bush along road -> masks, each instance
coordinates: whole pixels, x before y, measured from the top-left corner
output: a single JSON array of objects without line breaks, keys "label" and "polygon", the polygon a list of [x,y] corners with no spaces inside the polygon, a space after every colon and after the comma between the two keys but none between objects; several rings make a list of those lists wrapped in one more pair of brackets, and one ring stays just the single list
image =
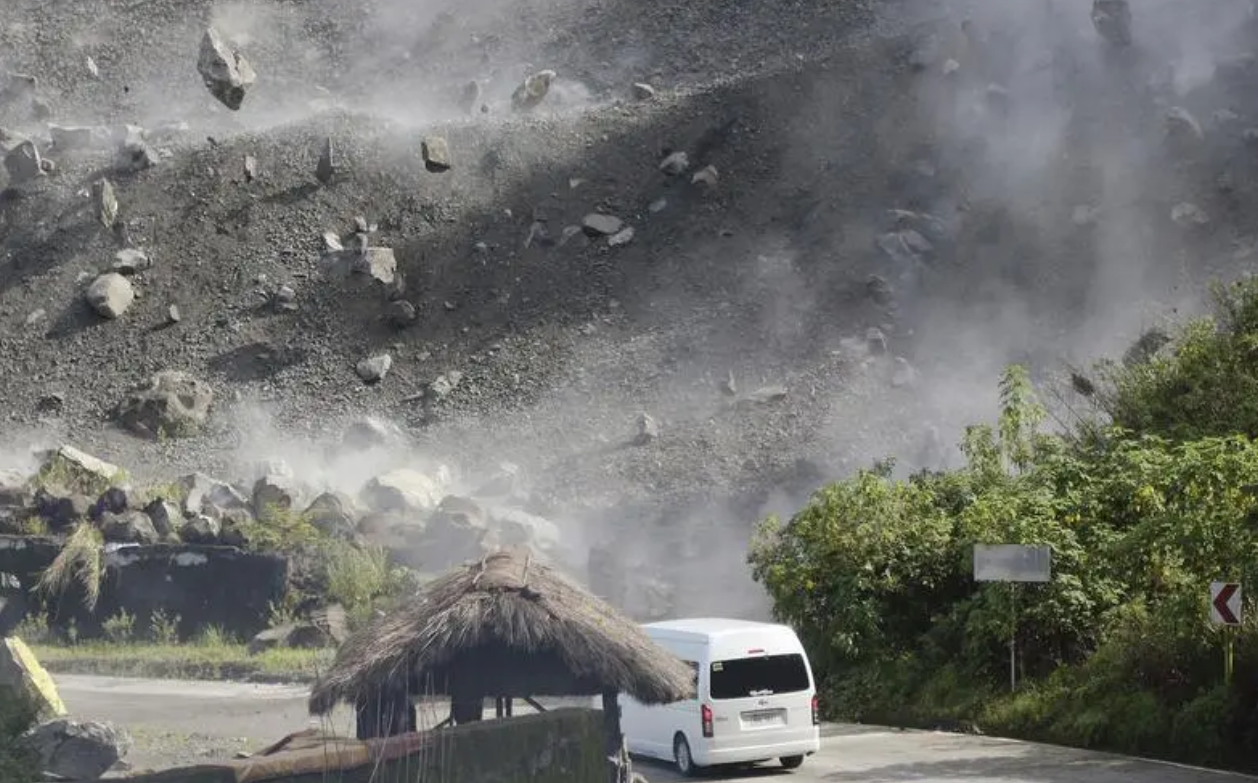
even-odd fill
[{"label": "bush along road", "polygon": [[[965,463],[953,470],[894,478],[894,464],[885,461],[817,491],[790,520],[765,519],[748,556],[756,578],[770,590],[778,617],[800,629],[820,674],[831,718],[905,726],[945,727],[1237,769],[1258,767],[1258,624],[1240,600],[1258,577],[1258,447],[1251,436],[1258,431],[1258,282],[1216,287],[1216,316],[1191,322],[1177,335],[1148,332],[1123,358],[1075,373],[1040,397],[1021,367],[1009,367],[1002,380],[1002,410],[997,424],[969,426],[961,446]],[[976,543],[1046,546],[1052,555],[1050,581],[1018,584],[976,581],[973,554]],[[1010,637],[1014,638],[1016,689],[1010,685]]]}]

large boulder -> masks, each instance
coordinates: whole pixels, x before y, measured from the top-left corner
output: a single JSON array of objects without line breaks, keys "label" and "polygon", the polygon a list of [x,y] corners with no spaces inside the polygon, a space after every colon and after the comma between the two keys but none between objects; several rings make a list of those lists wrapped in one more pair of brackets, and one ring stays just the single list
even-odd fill
[{"label": "large boulder", "polygon": [[436,508],[445,493],[442,481],[413,469],[403,468],[394,470],[371,479],[360,492],[360,500],[369,510],[384,512],[390,511],[414,513],[426,513]]},{"label": "large boulder", "polygon": [[11,636],[0,640],[0,698],[24,697],[30,700],[40,718],[54,718],[64,716],[66,711],[53,680],[20,638]]},{"label": "large boulder", "polygon": [[207,422],[214,399],[213,389],[206,383],[185,372],[166,370],[153,375],[147,382],[134,388],[115,408],[115,416],[122,426],[134,433],[148,438],[169,437],[190,437],[199,433]]},{"label": "large boulder", "polygon": [[240,109],[246,92],[256,82],[256,73],[248,61],[225,41],[216,29],[210,27],[203,35],[198,58],[197,67],[205,85],[212,95],[232,111]]},{"label": "large boulder", "polygon": [[54,485],[63,489],[77,491],[96,495],[121,481],[125,475],[121,468],[84,452],[72,446],[64,445],[45,454],[40,472],[41,484]]},{"label": "large boulder", "polygon": [[317,497],[304,511],[304,515],[317,530],[328,537],[346,540],[354,540],[358,536],[355,521],[355,507],[352,499],[342,493],[326,492]]},{"label": "large boulder", "polygon": [[61,718],[39,725],[23,739],[37,752],[43,772],[71,780],[96,780],[123,758],[132,746],[132,738],[123,730],[115,727],[110,723],[90,721],[82,722]]}]

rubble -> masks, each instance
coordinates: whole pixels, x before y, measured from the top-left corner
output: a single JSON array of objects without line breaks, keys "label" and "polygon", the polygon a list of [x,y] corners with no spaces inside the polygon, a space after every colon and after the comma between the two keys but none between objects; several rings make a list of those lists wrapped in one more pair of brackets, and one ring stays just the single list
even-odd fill
[{"label": "rubble", "polygon": [[250,63],[241,55],[227,44],[215,28],[211,27],[205,31],[202,39],[197,64],[197,69],[210,93],[225,106],[234,111],[240,109],[247,91],[256,82],[256,74]]}]

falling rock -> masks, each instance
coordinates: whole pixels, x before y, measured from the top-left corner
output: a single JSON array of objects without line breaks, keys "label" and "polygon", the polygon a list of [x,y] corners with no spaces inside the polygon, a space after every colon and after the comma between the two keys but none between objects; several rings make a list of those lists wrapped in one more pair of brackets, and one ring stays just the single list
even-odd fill
[{"label": "falling rock", "polygon": [[866,345],[870,353],[876,355],[882,355],[886,353],[888,348],[886,337],[882,330],[876,327],[872,327],[867,330],[865,339]]},{"label": "falling rock", "polygon": [[440,375],[429,384],[425,392],[429,398],[438,401],[443,400],[455,391],[461,382],[463,374],[456,370]]},{"label": "falling rock", "polygon": [[337,169],[337,158],[331,138],[327,138],[324,142],[317,164],[315,173],[316,177],[321,183],[326,184],[330,183]]},{"label": "falling rock", "polygon": [[86,301],[101,316],[108,319],[118,318],[128,309],[135,299],[135,291],[129,279],[123,275],[116,272],[110,272],[98,276],[89,286],[85,295]]},{"label": "falling rock", "polygon": [[665,174],[672,176],[680,175],[689,168],[690,162],[687,153],[683,151],[676,151],[666,156],[659,165],[659,170]]},{"label": "falling rock", "polygon": [[355,506],[352,498],[341,493],[325,492],[314,499],[302,514],[315,529],[330,537],[350,541],[356,537]]},{"label": "falling rock", "polygon": [[649,84],[640,82],[632,84],[632,93],[634,98],[638,100],[650,100],[656,96],[656,89]]},{"label": "falling rock", "polygon": [[691,179],[691,184],[703,184],[707,186],[712,187],[716,185],[718,181],[718,172],[714,165],[710,164],[694,173]]},{"label": "falling rock", "polygon": [[190,518],[198,514],[205,514],[217,517],[223,511],[237,509],[248,509],[250,503],[244,492],[229,484],[202,473],[192,473],[179,478],[176,485],[184,491],[182,510],[185,516]]},{"label": "falling rock", "polygon": [[1204,133],[1202,127],[1192,114],[1182,107],[1172,107],[1166,111],[1165,120],[1167,135],[1173,140],[1181,142],[1201,142],[1204,138]]},{"label": "falling rock", "polygon": [[257,177],[257,160],[255,156],[248,154],[244,156],[242,164],[242,173],[246,183],[252,183]]},{"label": "falling rock", "polygon": [[218,520],[206,515],[198,513],[187,519],[180,527],[178,533],[179,538],[184,542],[191,544],[213,545],[218,543],[222,534],[222,526]]},{"label": "falling rock", "polygon": [[656,420],[644,412],[639,414],[636,423],[637,431],[632,442],[636,445],[645,445],[655,440],[659,435],[659,429]]},{"label": "falling rock", "polygon": [[736,396],[738,387],[734,372],[731,369],[727,374],[726,378],[720,383],[719,387],[722,393],[728,396]]},{"label": "falling rock", "polygon": [[302,498],[302,488],[298,481],[293,477],[280,474],[268,474],[257,479],[252,490],[252,506],[256,514],[262,515],[266,510],[276,510],[287,511],[294,508]]},{"label": "falling rock", "polygon": [[171,324],[179,323],[182,319],[182,315],[178,305],[174,304],[168,305],[167,314],[167,321]]},{"label": "falling rock", "polygon": [[153,375],[145,383],[133,388],[114,409],[114,416],[122,426],[133,433],[146,437],[190,437],[200,432],[208,421],[214,402],[213,388],[207,383],[185,372],[174,370],[164,370]]},{"label": "falling rock", "polygon": [[402,512],[429,511],[436,508],[446,493],[443,483],[435,478],[413,469],[402,468],[394,470],[371,479],[361,490],[359,499],[369,509],[379,512],[395,511]]},{"label": "falling rock", "polygon": [[41,164],[41,157],[34,143],[28,140],[19,144],[4,157],[4,166],[11,182],[15,184],[20,184],[37,178],[44,175],[44,169]]},{"label": "falling rock", "polygon": [[586,234],[592,236],[603,236],[617,234],[623,227],[623,221],[615,216],[597,213],[592,213],[585,216],[582,222],[582,226]]},{"label": "falling rock", "polygon": [[391,368],[393,360],[390,354],[385,353],[371,356],[358,362],[355,369],[358,375],[365,383],[372,384],[382,381]]},{"label": "falling rock", "polygon": [[893,300],[893,291],[889,283],[881,276],[875,274],[870,276],[865,283],[865,287],[866,295],[876,304],[883,306],[889,305]]},{"label": "falling rock", "polygon": [[231,110],[237,110],[241,107],[246,91],[256,82],[256,73],[248,61],[225,42],[216,29],[211,27],[206,30],[202,39],[197,66],[205,85],[212,95]]},{"label": "falling rock", "polygon": [[744,399],[739,401],[739,407],[744,407],[758,405],[766,405],[784,400],[788,396],[788,391],[785,386],[777,385],[770,385],[758,388],[747,395]]},{"label": "falling rock", "polygon": [[107,128],[96,126],[62,126],[55,124],[49,124],[48,131],[54,148],[61,152],[102,147],[109,139],[109,132]]},{"label": "falling rock", "polygon": [[438,173],[448,171],[451,167],[448,143],[443,137],[426,137],[421,143],[421,154],[426,168],[429,172]]},{"label": "falling rock", "polygon": [[514,91],[511,98],[513,108],[518,111],[523,110],[529,110],[537,106],[546,96],[554,79],[558,76],[555,71],[550,69],[537,72],[528,76]]},{"label": "falling rock", "polygon": [[1210,220],[1207,214],[1194,204],[1187,202],[1181,202],[1173,207],[1171,211],[1171,218],[1176,224],[1186,228],[1201,226],[1208,224]]},{"label": "falling rock", "polygon": [[467,114],[473,114],[481,97],[481,87],[478,81],[474,80],[469,80],[461,89],[457,103],[459,109]]},{"label": "falling rock", "polygon": [[896,387],[911,386],[917,381],[917,372],[904,357],[896,357],[894,361],[894,367],[891,379],[891,386]]},{"label": "falling rock", "polygon": [[117,166],[121,169],[134,172],[150,168],[158,164],[160,159],[155,150],[142,140],[137,140],[125,143],[119,148],[117,155]]},{"label": "falling rock", "polygon": [[359,267],[358,271],[385,285],[391,285],[395,283],[398,277],[397,272],[397,262],[393,249],[381,247],[371,247],[367,251],[362,262]]},{"label": "falling rock", "polygon": [[150,269],[153,264],[144,251],[134,248],[126,248],[115,253],[112,271],[125,275],[132,275]]},{"label": "falling rock", "polygon": [[1071,220],[1074,225],[1081,227],[1095,225],[1099,216],[1099,209],[1091,205],[1083,204],[1074,207]]},{"label": "falling rock", "polygon": [[118,204],[112,184],[108,179],[101,179],[93,182],[91,188],[91,193],[97,218],[105,228],[112,228],[116,223],[118,212]]},{"label": "falling rock", "polygon": [[368,416],[358,420],[349,425],[343,433],[341,440],[344,445],[357,450],[364,450],[392,445],[399,445],[405,442],[405,434],[401,429],[394,425],[375,417]]},{"label": "falling rock", "polygon": [[1094,27],[1101,36],[1113,46],[1128,46],[1132,42],[1131,33],[1132,14],[1128,0],[1094,0],[1091,15],[1091,19]]}]

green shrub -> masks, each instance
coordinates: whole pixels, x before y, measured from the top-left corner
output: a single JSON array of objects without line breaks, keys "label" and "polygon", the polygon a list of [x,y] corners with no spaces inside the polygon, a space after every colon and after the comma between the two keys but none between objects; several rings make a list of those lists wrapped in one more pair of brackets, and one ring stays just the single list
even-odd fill
[{"label": "green shrub", "polygon": [[37,760],[29,748],[19,741],[21,736],[36,722],[37,715],[33,705],[22,695],[8,688],[0,687],[0,781],[33,781],[39,779],[39,770]]}]

